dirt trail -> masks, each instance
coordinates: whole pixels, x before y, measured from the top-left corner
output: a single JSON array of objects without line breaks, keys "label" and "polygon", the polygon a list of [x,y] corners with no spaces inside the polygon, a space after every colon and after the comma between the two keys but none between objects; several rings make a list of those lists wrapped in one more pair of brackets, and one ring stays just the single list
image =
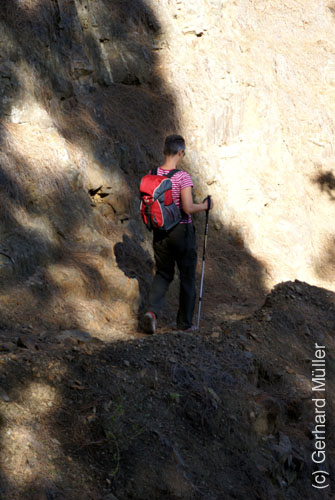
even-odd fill
[{"label": "dirt trail", "polygon": [[[314,449],[313,429],[315,414],[313,396],[324,397],[324,393],[312,391],[312,361],[315,355],[315,343],[326,346],[326,398],[327,402],[326,461],[323,465],[332,478],[334,471],[334,400],[329,388],[335,383],[335,366],[333,333],[335,325],[335,294],[300,282],[279,284],[267,297],[265,303],[247,318],[219,320],[209,326],[205,321],[200,333],[193,335],[165,331],[153,336],[135,335],[128,341],[106,342],[78,332],[70,332],[2,331],[0,394],[1,436],[1,497],[7,500],[32,499],[207,499],[283,499],[320,498],[320,492],[311,486],[314,468],[311,456]],[[331,485],[323,494],[323,498],[331,498]]]}]

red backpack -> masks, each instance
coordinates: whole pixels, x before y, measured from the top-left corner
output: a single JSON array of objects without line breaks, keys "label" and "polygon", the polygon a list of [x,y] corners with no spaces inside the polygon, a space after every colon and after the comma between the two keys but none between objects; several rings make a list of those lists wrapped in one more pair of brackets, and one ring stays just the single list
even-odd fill
[{"label": "red backpack", "polygon": [[181,171],[177,169],[171,170],[167,176],[161,176],[157,175],[157,167],[142,178],[140,186],[140,194],[141,198],[140,209],[143,220],[146,226],[150,231],[154,229],[169,230],[179,223],[182,218],[181,211],[173,201],[172,196],[172,182],[170,179],[174,174]]}]

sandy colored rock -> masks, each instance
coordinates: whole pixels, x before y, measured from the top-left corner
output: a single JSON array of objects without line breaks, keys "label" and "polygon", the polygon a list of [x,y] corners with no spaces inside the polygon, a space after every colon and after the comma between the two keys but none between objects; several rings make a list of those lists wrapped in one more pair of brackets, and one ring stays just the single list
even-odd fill
[{"label": "sandy colored rock", "polygon": [[272,285],[279,281],[296,278],[333,287],[333,269],[330,254],[334,205],[330,196],[320,188],[320,178],[325,172],[332,171],[334,122],[333,118],[334,68],[332,57],[335,45],[333,29],[334,15],[327,2],[304,4],[294,0],[289,6],[275,0],[255,3],[242,0],[237,2],[195,1],[189,2],[167,1],[152,1],[163,27],[165,46],[159,51],[163,74],[175,92],[188,148],[185,164],[201,188],[202,197],[210,191],[216,204],[212,217],[226,228],[232,227],[239,228],[246,248],[263,263],[268,273],[265,284]]}]

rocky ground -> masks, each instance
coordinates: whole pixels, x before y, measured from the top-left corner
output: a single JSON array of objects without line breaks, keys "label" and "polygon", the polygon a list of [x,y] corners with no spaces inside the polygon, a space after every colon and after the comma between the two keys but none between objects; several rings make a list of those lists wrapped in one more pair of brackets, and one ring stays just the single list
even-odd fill
[{"label": "rocky ground", "polygon": [[211,324],[205,320],[199,333],[191,335],[173,331],[165,324],[155,336],[146,336],[138,332],[127,332],[127,325],[119,325],[129,341],[106,342],[80,331],[38,331],[34,329],[2,330],[0,347],[1,483],[1,498],[8,500],[31,499],[92,499],[96,500],[157,499],[271,499],[332,498],[332,486],[321,492],[312,487],[314,466],[311,457],[314,447],[315,408],[312,398],[325,396],[312,391],[312,361],[315,357],[315,343],[326,346],[327,454],[325,466],[331,477],[334,473],[334,402],[330,389],[335,381],[335,366],[333,333],[335,324],[335,295],[331,292],[296,281],[280,284],[269,294],[261,307],[225,320],[214,316]]}]

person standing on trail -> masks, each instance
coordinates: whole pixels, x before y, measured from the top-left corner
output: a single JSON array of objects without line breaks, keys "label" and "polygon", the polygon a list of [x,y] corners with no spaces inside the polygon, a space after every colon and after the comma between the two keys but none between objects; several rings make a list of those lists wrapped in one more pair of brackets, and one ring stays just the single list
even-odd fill
[{"label": "person standing on trail", "polygon": [[[208,208],[208,199],[199,204],[194,203],[192,193],[193,183],[191,177],[187,172],[180,170],[171,177],[172,185],[172,198],[175,204],[180,208],[182,217],[179,223],[169,230],[153,229],[153,246],[156,271],[149,295],[147,312],[143,315],[142,326],[144,331],[151,334],[155,333],[157,322],[166,292],[173,279],[176,262],[179,270],[180,278],[179,308],[177,315],[177,330],[192,332],[197,329],[192,323],[193,314],[196,300],[195,276],[197,256],[195,230],[192,220],[191,214],[213,208],[213,202]],[[168,135],[165,140],[164,152],[165,160],[163,165],[157,168],[157,176],[167,176],[171,170],[175,170],[178,164],[185,155],[186,147],[184,138],[179,135]]]}]

